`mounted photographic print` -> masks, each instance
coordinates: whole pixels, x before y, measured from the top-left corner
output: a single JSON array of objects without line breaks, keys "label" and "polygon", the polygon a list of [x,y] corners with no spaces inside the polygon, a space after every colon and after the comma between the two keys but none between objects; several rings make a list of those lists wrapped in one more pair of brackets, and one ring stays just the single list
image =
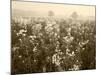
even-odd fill
[{"label": "mounted photographic print", "polygon": [[11,74],[27,74],[36,73],[55,72],[73,71],[82,70],[87,70],[96,69],[96,11],[96,6],[94,5],[86,5],[76,4],[56,3],[41,2],[27,1],[12,1],[11,4]]}]

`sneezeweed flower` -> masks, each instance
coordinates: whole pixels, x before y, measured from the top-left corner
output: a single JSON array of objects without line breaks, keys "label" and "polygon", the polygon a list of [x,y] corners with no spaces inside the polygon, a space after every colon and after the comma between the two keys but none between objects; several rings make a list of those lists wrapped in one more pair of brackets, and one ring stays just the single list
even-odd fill
[{"label": "sneezeweed flower", "polygon": [[19,34],[24,34],[22,33],[26,30],[22,29],[19,31]]},{"label": "sneezeweed flower", "polygon": [[67,32],[71,32],[71,28],[67,28]]},{"label": "sneezeweed flower", "polygon": [[75,64],[74,63],[73,68],[68,69],[70,70],[75,71],[79,70],[79,66]]},{"label": "sneezeweed flower", "polygon": [[34,62],[36,62],[38,61],[34,59]]},{"label": "sneezeweed flower", "polygon": [[66,51],[66,55],[70,56],[71,57],[75,56],[75,52],[74,51],[70,52],[71,50],[67,48]]},{"label": "sneezeweed flower", "polygon": [[61,51],[59,49],[59,45],[57,45],[55,51],[56,52]]},{"label": "sneezeweed flower", "polygon": [[22,39],[19,38],[20,43],[22,43]]},{"label": "sneezeweed flower", "polygon": [[30,35],[29,38],[33,40],[37,37],[34,35]]},{"label": "sneezeweed flower", "polygon": [[73,70],[79,70],[79,66],[77,65],[73,65]]},{"label": "sneezeweed flower", "polygon": [[54,54],[52,57],[52,63],[55,63],[56,62],[56,58],[57,54]]},{"label": "sneezeweed flower", "polygon": [[60,61],[61,59],[58,54],[54,54],[52,57],[52,63],[53,63],[58,66],[60,65]]},{"label": "sneezeweed flower", "polygon": [[33,33],[37,33],[36,34],[40,31],[42,27],[41,23],[37,24],[36,24],[32,26]]},{"label": "sneezeweed flower", "polygon": [[57,36],[57,33],[55,33],[54,36]]},{"label": "sneezeweed flower", "polygon": [[20,58],[22,58],[22,55],[17,56]]},{"label": "sneezeweed flower", "polygon": [[23,61],[22,59],[22,63],[25,63],[24,59]]},{"label": "sneezeweed flower", "polygon": [[23,29],[21,29],[17,34],[16,32],[17,36],[22,35],[22,36],[26,36],[26,34],[27,30]]},{"label": "sneezeweed flower", "polygon": [[67,47],[66,52],[67,56],[70,51]]},{"label": "sneezeweed flower", "polygon": [[67,36],[63,37],[63,38],[66,43],[71,43],[73,41],[74,37],[70,36]]},{"label": "sneezeweed flower", "polygon": [[53,29],[52,24],[47,24],[47,27],[46,25],[45,29],[47,32],[51,32]]},{"label": "sneezeweed flower", "polygon": [[26,36],[26,34],[21,34],[24,36]]},{"label": "sneezeweed flower", "polygon": [[21,47],[13,47],[12,50],[15,51],[19,49]]},{"label": "sneezeweed flower", "polygon": [[73,50],[72,53],[68,53],[69,56],[71,57],[75,56],[75,52]]},{"label": "sneezeweed flower", "polygon": [[88,43],[90,41],[88,40],[84,41],[79,42],[79,46],[82,47]]},{"label": "sneezeweed flower", "polygon": [[33,52],[37,51],[37,47],[36,46],[33,48]]},{"label": "sneezeweed flower", "polygon": [[83,52],[85,49],[86,48],[82,48]]},{"label": "sneezeweed flower", "polygon": [[53,27],[49,26],[50,27],[46,27],[45,30],[50,33],[51,31],[52,33]]},{"label": "sneezeweed flower", "polygon": [[53,26],[50,22],[49,24],[48,22],[47,27],[52,27]]}]

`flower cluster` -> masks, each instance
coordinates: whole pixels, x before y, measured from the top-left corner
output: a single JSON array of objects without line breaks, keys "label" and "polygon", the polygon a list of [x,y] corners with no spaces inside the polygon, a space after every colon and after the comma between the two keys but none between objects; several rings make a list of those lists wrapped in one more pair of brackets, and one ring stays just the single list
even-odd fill
[{"label": "flower cluster", "polygon": [[54,19],[46,18],[37,18],[33,17],[35,18],[21,18],[21,20],[18,19],[20,18],[17,18],[12,21],[11,30],[11,38],[12,60],[12,72],[15,73],[35,72],[43,72],[62,71],[75,70],[95,68],[95,62],[94,64],[95,58],[95,44],[96,40],[95,35],[96,37],[95,28],[95,21],[88,21],[84,22],[82,21],[68,22],[68,19],[63,20],[58,18]]}]

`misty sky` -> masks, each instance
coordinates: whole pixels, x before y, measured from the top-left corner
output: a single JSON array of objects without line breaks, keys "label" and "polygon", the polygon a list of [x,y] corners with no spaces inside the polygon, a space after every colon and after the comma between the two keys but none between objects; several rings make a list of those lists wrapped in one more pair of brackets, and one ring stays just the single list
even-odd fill
[{"label": "misty sky", "polygon": [[68,16],[72,14],[73,11],[74,13],[74,11],[78,13],[78,15],[85,16],[95,16],[95,6],[90,6],[76,5],[62,4],[57,4],[47,3],[43,3],[29,2],[14,1],[12,1],[12,14],[14,15],[18,15],[22,16],[20,15],[25,16],[23,15],[32,16],[36,15],[41,16],[47,16],[48,15],[48,11],[52,10],[55,14],[57,16],[64,16],[68,15]]}]

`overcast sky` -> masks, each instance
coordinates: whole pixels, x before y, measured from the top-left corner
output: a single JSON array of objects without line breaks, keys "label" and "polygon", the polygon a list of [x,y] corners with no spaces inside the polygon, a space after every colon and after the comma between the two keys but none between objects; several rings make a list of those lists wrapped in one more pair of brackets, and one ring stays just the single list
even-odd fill
[{"label": "overcast sky", "polygon": [[68,16],[72,14],[72,12],[76,11],[79,15],[84,16],[95,16],[95,6],[90,6],[80,5],[76,5],[62,4],[43,3],[29,2],[14,1],[12,1],[12,13],[15,15],[28,15],[26,16],[30,15],[28,16],[34,16],[35,14],[41,16],[47,16],[48,15],[48,11],[52,10],[55,14],[57,16],[63,16],[68,15]]}]

